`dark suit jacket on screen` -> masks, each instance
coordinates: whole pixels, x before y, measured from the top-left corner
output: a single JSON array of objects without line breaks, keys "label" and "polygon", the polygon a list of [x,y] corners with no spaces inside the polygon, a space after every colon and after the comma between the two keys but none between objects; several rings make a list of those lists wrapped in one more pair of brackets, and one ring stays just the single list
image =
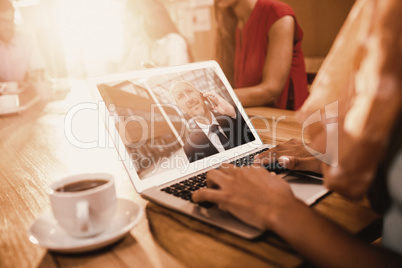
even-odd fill
[{"label": "dark suit jacket on screen", "polygon": [[[236,120],[229,116],[218,114],[214,114],[218,122],[224,133],[229,140],[229,148],[233,148],[251,141],[255,141],[255,138],[238,110],[236,108]],[[218,153],[218,151],[214,145],[210,141],[201,128],[200,129],[197,124],[196,127],[191,131],[190,135],[185,144],[183,149],[190,163],[201,159],[205,157],[213,155]]]}]

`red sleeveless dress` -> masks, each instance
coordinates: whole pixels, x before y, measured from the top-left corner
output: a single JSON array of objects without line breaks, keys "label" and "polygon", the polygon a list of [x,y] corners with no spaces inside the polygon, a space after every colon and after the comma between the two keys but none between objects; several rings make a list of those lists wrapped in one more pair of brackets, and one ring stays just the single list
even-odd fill
[{"label": "red sleeveless dress", "polygon": [[296,20],[294,12],[291,7],[282,2],[274,0],[258,0],[248,20],[241,33],[239,29],[236,30],[236,45],[234,66],[235,84],[235,88],[249,87],[254,86],[262,82],[263,70],[269,43],[269,31],[274,22],[286,15],[292,16],[295,20],[295,37],[294,41],[292,63],[288,79],[282,92],[274,107],[278,108],[294,110],[300,108],[308,96],[307,79],[304,62],[304,58],[301,46],[303,34],[302,30]]}]

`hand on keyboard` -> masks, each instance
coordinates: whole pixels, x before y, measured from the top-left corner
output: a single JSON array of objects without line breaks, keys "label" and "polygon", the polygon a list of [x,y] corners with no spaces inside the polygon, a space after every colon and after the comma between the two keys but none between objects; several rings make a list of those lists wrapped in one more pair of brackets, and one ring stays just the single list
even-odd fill
[{"label": "hand on keyboard", "polygon": [[218,208],[231,214],[249,224],[260,229],[269,229],[270,226],[265,225],[265,214],[270,213],[277,214],[283,207],[288,205],[293,206],[293,200],[296,203],[300,202],[294,196],[289,184],[279,176],[272,172],[268,172],[259,165],[253,165],[249,167],[243,167],[239,168],[235,166],[227,164],[223,164],[221,168],[217,170],[211,170],[207,175],[207,180],[208,184],[218,185],[217,189],[204,188],[193,193],[193,200],[197,202],[202,202],[207,201],[215,203]]},{"label": "hand on keyboard", "polygon": [[[207,187],[206,177],[206,173],[203,173],[171,185],[160,190],[187,201],[193,202],[192,197],[192,193],[199,189]],[[238,167],[247,166],[253,165],[254,160],[254,156],[263,152],[267,150],[267,148],[254,153],[238,159],[230,163]],[[274,164],[266,165],[265,164],[264,168],[271,172],[280,173],[287,170],[281,166],[277,163]],[[202,202],[198,204],[202,207],[210,208],[214,206],[214,204],[210,202]]]}]

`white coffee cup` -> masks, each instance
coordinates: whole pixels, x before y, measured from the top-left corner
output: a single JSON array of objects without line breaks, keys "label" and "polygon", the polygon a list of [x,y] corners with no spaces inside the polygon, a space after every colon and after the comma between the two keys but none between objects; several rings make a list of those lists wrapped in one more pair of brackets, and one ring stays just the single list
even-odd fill
[{"label": "white coffee cup", "polygon": [[0,98],[0,114],[2,114],[15,113],[19,111],[19,99],[18,95],[1,95]]},{"label": "white coffee cup", "polygon": [[[116,211],[117,203],[113,175],[106,173],[84,173],[71,176],[65,177],[51,184],[49,195],[53,214],[59,225],[67,232],[71,235],[77,237],[87,237],[97,235],[106,229],[109,225]],[[93,183],[97,180],[102,180],[104,183],[89,189],[76,190],[81,186],[81,188],[90,187],[89,183]]]}]

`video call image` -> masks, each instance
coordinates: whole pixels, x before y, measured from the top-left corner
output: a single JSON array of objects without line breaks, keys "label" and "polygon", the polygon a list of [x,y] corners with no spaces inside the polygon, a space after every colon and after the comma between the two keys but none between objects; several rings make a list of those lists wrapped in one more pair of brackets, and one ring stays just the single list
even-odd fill
[{"label": "video call image", "polygon": [[212,156],[219,157],[219,153],[255,140],[253,135],[221,80],[213,68],[208,68],[189,71],[157,75],[102,84],[98,85],[98,89],[110,113],[115,119],[118,132],[130,156],[132,165],[141,179],[149,178],[171,169],[181,169],[196,161]]}]

